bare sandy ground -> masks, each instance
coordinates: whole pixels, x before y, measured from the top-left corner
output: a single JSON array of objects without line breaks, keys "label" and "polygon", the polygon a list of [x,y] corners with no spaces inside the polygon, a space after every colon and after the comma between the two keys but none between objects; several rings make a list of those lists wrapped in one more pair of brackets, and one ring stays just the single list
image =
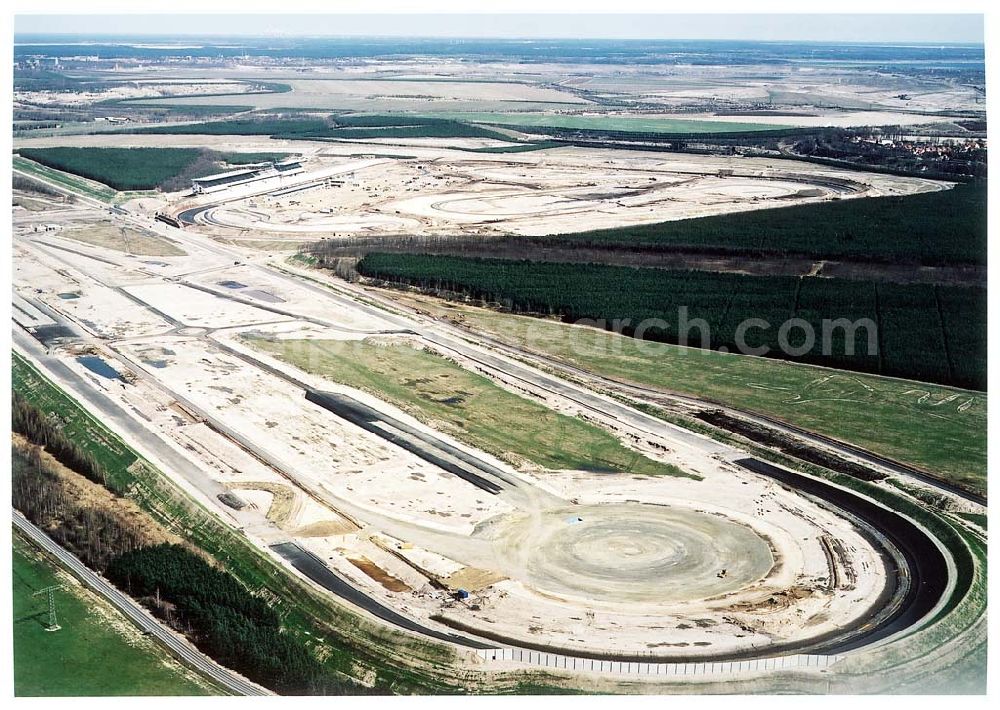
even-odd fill
[{"label": "bare sandy ground", "polygon": [[[386,324],[350,304],[331,305],[292,282],[198,252],[198,236],[179,235],[188,256],[172,257],[165,268],[140,263],[119,252],[89,244],[73,251],[55,250],[27,232],[17,237],[15,288],[26,297],[41,299],[108,340],[94,344],[117,369],[142,375],[127,387],[88,372],[66,351],[66,362],[134,413],[246,504],[242,511],[208,500],[224,519],[239,520],[253,540],[297,540],[367,592],[417,619],[482,627],[499,636],[566,648],[641,653],[723,653],[817,635],[864,615],[877,598],[885,572],[880,557],[852,525],[809,500],[724,462],[710,447],[667,437],[642,451],[703,475],[703,480],[627,476],[568,471],[515,471],[484,452],[472,452],[507,471],[519,485],[494,497],[305,401],[302,391],[264,368],[279,368],[311,386],[345,392],[424,431],[434,431],[370,395],[327,382],[255,352],[238,338],[244,332],[268,332],[278,337],[355,338],[383,330]],[[261,303],[337,324],[330,327],[281,315],[214,295],[166,279],[161,269],[221,293],[258,292]],[[571,415],[575,409],[551,394],[524,389],[513,390]],[[202,421],[207,416],[254,445],[255,455]],[[441,585],[468,585],[473,596],[456,601]],[[122,283],[138,303],[121,308],[121,294],[105,282]],[[80,291],[82,305],[64,305],[58,293]],[[613,422],[597,422],[636,446]],[[838,540],[837,555],[826,554],[823,540]],[[143,304],[179,321],[174,327]]]},{"label": "bare sandy ground", "polygon": [[[435,58],[415,57],[342,62],[334,65],[308,67],[308,78],[286,67],[171,68],[170,76],[193,80],[242,81],[284,81],[294,87],[290,93],[238,97],[240,104],[266,108],[313,108],[379,111],[406,110],[523,110],[531,107],[569,112],[602,99],[684,111],[751,105],[775,110],[799,108],[826,115],[846,110],[918,112],[952,112],[983,109],[976,89],[945,78],[888,73],[876,67],[825,65],[741,65],[604,64],[594,63],[564,64],[505,62],[478,63]],[[234,97],[178,97],[165,100],[170,103],[231,104]],[[159,72],[154,67],[131,72],[144,79],[154,79]],[[755,116],[751,122],[781,124],[773,117]]]},{"label": "bare sandy ground", "polygon": [[229,200],[201,215],[201,230],[216,237],[253,234],[299,239],[312,235],[328,238],[361,234],[513,234],[532,236],[652,223],[703,216],[865,196],[898,195],[947,188],[949,183],[844,170],[779,159],[665,154],[606,150],[596,154],[585,149],[567,147],[514,156],[494,155],[471,156],[447,149],[426,149],[427,157],[371,159],[368,163],[344,155],[345,145],[330,146],[307,162],[309,172],[296,178],[304,182],[322,170],[332,171],[339,161],[355,160],[356,169],[339,171],[336,183],[319,184],[284,195],[261,195],[240,200],[238,192],[213,193],[200,202]]}]

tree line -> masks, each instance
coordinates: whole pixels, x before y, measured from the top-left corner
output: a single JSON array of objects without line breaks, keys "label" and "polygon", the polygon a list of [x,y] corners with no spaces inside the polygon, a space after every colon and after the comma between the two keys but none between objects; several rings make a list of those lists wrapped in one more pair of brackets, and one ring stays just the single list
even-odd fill
[{"label": "tree line", "polygon": [[27,400],[17,390],[12,390],[12,431],[23,435],[32,443],[47,450],[55,458],[66,467],[83,475],[94,482],[105,485],[107,476],[94,455],[87,451],[66,435],[50,415],[47,415]]},{"label": "tree line", "polygon": [[587,253],[589,261],[598,262],[611,258],[621,262],[626,254],[640,260],[656,256],[668,258],[680,253],[755,258],[787,258],[836,259],[869,263],[927,265],[986,265],[986,187],[985,183],[959,185],[951,189],[905,196],[856,199],[791,206],[633,226],[539,236],[423,235],[402,234],[350,236],[316,242],[308,247],[309,253],[320,259],[345,256],[360,257],[371,251],[444,254],[539,261],[581,261],[567,256],[568,252]]},{"label": "tree line", "polygon": [[[985,288],[785,276],[767,276],[570,263],[538,262],[376,252],[367,254],[355,267],[362,276],[391,283],[409,284],[440,295],[475,299],[517,313],[557,315],[570,322],[587,322],[642,339],[756,354],[763,347],[767,356],[845,369],[921,380],[974,389],[986,388],[985,338],[986,324]],[[805,328],[789,328],[782,343],[781,327],[793,317],[806,324],[813,334],[811,345]],[[832,327],[826,337],[827,323],[840,320],[871,323],[857,328]],[[741,324],[753,323],[756,318],[759,323],[740,332]]]},{"label": "tree line", "polygon": [[342,114],[323,118],[284,117],[273,115],[254,118],[207,122],[198,124],[153,126],[135,129],[131,132],[149,134],[260,135],[279,139],[302,140],[319,139],[411,138],[420,137],[458,138],[462,137],[491,138],[512,142],[510,137],[494,129],[450,119],[403,114],[385,115]]},{"label": "tree line", "polygon": [[256,153],[248,155],[223,153],[197,148],[111,148],[58,147],[54,148],[21,148],[16,152],[23,157],[46,166],[99,182],[120,191],[137,190],[155,190],[174,191],[188,188],[192,179],[219,172],[227,164],[242,164],[249,159],[264,161],[284,157],[285,153]]},{"label": "tree line", "polygon": [[[26,438],[29,443],[12,446],[12,505],[67,550],[137,599],[172,627],[188,636],[197,647],[220,663],[281,694],[355,694],[375,692],[344,679],[316,656],[307,640],[284,629],[280,617],[269,600],[245,587],[232,573],[209,564],[198,552],[182,545],[162,543],[164,532],[154,536],[149,529],[158,527],[150,517],[106,487],[104,473],[94,457],[70,439],[57,424],[15,389],[12,398],[12,429]],[[108,499],[82,493],[82,486],[56,469],[52,459],[109,490]]]},{"label": "tree line", "polygon": [[52,467],[51,460],[44,457],[42,447],[30,444],[26,447],[12,446],[12,466],[11,471],[12,503],[27,519],[47,532],[56,542],[79,558],[90,568],[103,572],[114,555],[147,544],[147,537],[135,519],[89,503],[82,499],[77,488],[68,485]]},{"label": "tree line", "polygon": [[163,544],[131,550],[110,560],[106,573],[109,579],[132,596],[141,599],[155,613],[193,639],[200,649],[224,665],[281,694],[319,693],[336,690],[340,683],[332,683],[321,663],[305,645],[282,630],[280,618],[267,600],[250,592],[225,571],[212,567],[197,555],[180,545]]}]

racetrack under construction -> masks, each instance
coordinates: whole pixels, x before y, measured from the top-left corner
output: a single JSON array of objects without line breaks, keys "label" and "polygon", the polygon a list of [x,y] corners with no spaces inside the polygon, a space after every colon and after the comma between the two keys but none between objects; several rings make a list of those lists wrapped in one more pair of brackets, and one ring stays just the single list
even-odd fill
[{"label": "racetrack under construction", "polygon": [[[187,253],[147,262],[103,247],[68,243],[57,235],[15,234],[16,289],[24,314],[37,312],[62,329],[59,341],[36,336],[16,321],[15,350],[141,447],[145,445],[170,479],[265,552],[355,610],[406,633],[454,646],[468,667],[490,668],[489,651],[499,646],[559,654],[563,658],[673,664],[744,661],[793,654],[827,656],[822,668],[834,673],[843,659],[862,658],[936,623],[969,594],[974,558],[959,535],[936,515],[877,482],[850,487],[766,462],[744,445],[692,431],[496,348],[442,322],[383,306],[359,288],[150,220],[147,227],[175,239]],[[622,471],[540,467],[518,451],[481,447],[464,434],[332,371],[324,370],[316,343],[382,343],[387,339],[483,377],[482,388],[556,411],[610,436],[637,459],[668,463],[686,475],[637,475]],[[105,379],[76,360],[84,344],[127,379]],[[292,342],[302,355],[294,360],[259,345]],[[248,505],[235,510],[217,499],[230,490]],[[515,657],[501,652],[500,670]]]}]

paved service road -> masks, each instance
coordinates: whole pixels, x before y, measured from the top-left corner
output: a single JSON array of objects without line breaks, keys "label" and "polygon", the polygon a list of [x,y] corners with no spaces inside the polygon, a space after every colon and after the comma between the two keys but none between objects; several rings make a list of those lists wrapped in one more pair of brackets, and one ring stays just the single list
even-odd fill
[{"label": "paved service road", "polygon": [[353,586],[331,570],[320,558],[295,543],[282,543],[270,547],[302,574],[326,589],[354,605],[391,624],[412,632],[474,649],[496,649],[496,644],[475,640],[458,634],[443,632],[427,627],[401,615],[377,601],[367,593]]},{"label": "paved service road", "polygon": [[141,630],[153,636],[185,664],[237,695],[255,696],[274,694],[224,667],[199,651],[159,622],[133,600],[87,567],[77,558],[53,541],[50,537],[15,510],[13,514],[13,524],[36,544],[56,558],[88,587],[107,600]]}]

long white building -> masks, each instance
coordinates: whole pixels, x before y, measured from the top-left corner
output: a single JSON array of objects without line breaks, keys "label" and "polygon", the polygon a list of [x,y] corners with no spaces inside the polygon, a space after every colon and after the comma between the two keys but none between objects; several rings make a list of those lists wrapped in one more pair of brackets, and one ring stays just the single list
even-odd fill
[{"label": "long white building", "polygon": [[301,161],[296,159],[259,164],[239,169],[193,179],[191,186],[193,194],[201,194],[213,192],[233,186],[279,176],[301,173],[304,169]]}]

